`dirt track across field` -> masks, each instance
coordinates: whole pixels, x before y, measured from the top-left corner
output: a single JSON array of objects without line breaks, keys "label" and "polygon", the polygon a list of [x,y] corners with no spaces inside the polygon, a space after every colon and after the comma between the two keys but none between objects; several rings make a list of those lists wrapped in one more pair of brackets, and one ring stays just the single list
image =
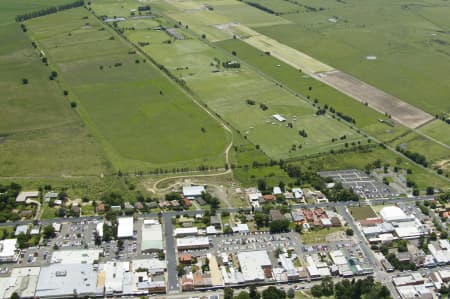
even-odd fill
[{"label": "dirt track across field", "polygon": [[434,117],[420,109],[405,102],[379,89],[359,80],[358,79],[340,71],[336,70],[335,71],[320,73],[313,75],[315,78],[361,102],[369,104],[368,106],[384,114],[385,113],[391,115],[392,119],[407,127],[414,129],[417,128],[434,119]]}]

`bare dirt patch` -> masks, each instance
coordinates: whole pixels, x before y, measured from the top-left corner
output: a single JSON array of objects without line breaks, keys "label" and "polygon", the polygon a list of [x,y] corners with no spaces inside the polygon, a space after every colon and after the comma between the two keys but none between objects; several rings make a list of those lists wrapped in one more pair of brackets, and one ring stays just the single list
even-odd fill
[{"label": "bare dirt patch", "polygon": [[317,73],[314,77],[323,82],[359,101],[368,104],[368,106],[382,113],[386,113],[391,115],[392,119],[410,128],[416,128],[434,119],[433,116],[416,107],[409,104],[385,92],[340,71],[332,71],[318,74]]}]

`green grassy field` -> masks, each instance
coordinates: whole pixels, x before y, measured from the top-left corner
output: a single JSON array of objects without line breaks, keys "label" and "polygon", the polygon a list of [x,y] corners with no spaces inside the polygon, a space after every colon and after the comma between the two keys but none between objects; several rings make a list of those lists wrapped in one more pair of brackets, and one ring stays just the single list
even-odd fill
[{"label": "green grassy field", "polygon": [[[216,25],[225,24],[236,21],[258,28],[268,28],[274,26],[291,26],[281,18],[268,14],[242,3],[228,1],[208,1],[214,10],[204,9],[203,2],[195,1],[172,2],[155,1],[152,9],[162,16],[149,20],[129,20],[118,26],[125,30],[125,35],[136,44],[145,44],[142,49],[186,83],[202,102],[234,128],[254,146],[259,146],[263,154],[272,158],[294,158],[344,148],[345,143],[358,145],[367,143],[367,136],[357,133],[358,129],[384,142],[391,142],[408,131],[405,127],[397,125],[391,126],[379,122],[386,117],[319,82],[306,76],[284,63],[249,46],[241,41],[232,39],[226,28],[219,31],[228,35],[228,40],[215,43],[210,45],[199,40],[199,36],[205,32],[207,41],[225,39],[222,35],[218,36]],[[270,168],[258,175],[251,167],[244,167],[235,169],[235,176],[248,184],[254,184],[258,177],[267,178],[271,174],[276,181],[284,175],[274,172]],[[355,118],[357,130],[344,125],[344,121],[337,122],[327,115],[318,117],[314,115],[314,110],[325,105]],[[445,181],[417,167],[404,159],[399,159],[405,167],[417,169],[411,176],[419,180],[426,180],[419,183],[422,187],[428,185],[445,186]],[[126,15],[134,0],[129,0],[122,10],[118,8],[116,0],[97,1],[93,7],[97,14],[110,15],[113,6],[115,15]],[[164,32],[152,30],[156,21],[168,28],[179,22],[181,26],[176,30],[184,36],[184,40],[173,40]],[[245,150],[238,150],[236,156],[236,165],[249,166],[261,155],[247,155]],[[221,67],[221,62],[236,59],[230,52],[237,53],[237,58],[249,64],[243,64],[239,70],[227,70]],[[271,119],[271,114],[282,113],[294,126],[294,130],[287,128]],[[363,154],[362,160],[355,153],[345,165],[359,164],[360,169],[367,163]],[[316,109],[295,95],[300,94],[318,102]],[[388,156],[393,163],[398,157],[386,151],[373,155],[381,158]],[[300,138],[297,132],[303,128],[308,134],[308,138]],[[213,38],[201,28],[206,27],[217,35]],[[262,103],[270,107],[265,112],[257,107]],[[248,99],[255,101],[256,105],[245,104]],[[343,141],[338,139],[345,134],[349,139]],[[286,88],[280,88],[273,79],[281,83]],[[334,143],[330,142],[333,137],[340,141]],[[250,153],[259,152],[251,149]]]},{"label": "green grassy field", "polygon": [[338,232],[343,231],[343,227],[333,227],[331,228],[326,228],[305,232],[304,232],[300,235],[301,239],[301,241],[305,244],[319,244],[326,243],[326,237],[330,234]]},{"label": "green grassy field", "polygon": [[431,122],[424,126],[419,129],[419,131],[445,144],[450,146],[450,125],[440,120],[433,120],[435,121]]},{"label": "green grassy field", "polygon": [[[338,142],[332,145],[330,140],[347,134],[350,142],[363,142],[362,137],[343,125],[337,124],[328,117],[313,117],[314,108],[285,91],[277,88],[270,82],[250,68],[242,68],[238,71],[226,71],[222,68],[217,66],[217,61],[233,60],[233,55],[218,50],[192,37],[190,31],[178,29],[188,39],[169,43],[163,42],[168,38],[162,36],[159,31],[146,30],[147,26],[141,26],[144,30],[129,30],[124,33],[134,42],[139,43],[150,42],[150,45],[143,47],[145,51],[187,83],[209,107],[250,139],[255,144],[259,144],[267,155],[275,158],[286,157],[292,157],[314,153],[318,151],[328,151],[333,148],[343,147],[346,142]],[[246,106],[245,101],[253,98],[258,99],[265,104],[270,105],[275,104],[278,112],[283,114],[286,110],[307,116],[294,123],[294,130],[284,130],[278,126],[272,126],[271,115],[277,112],[270,111],[262,112],[259,108]],[[299,140],[296,128],[304,129],[311,132],[309,140]],[[297,152],[291,151],[293,144],[302,145],[302,150]],[[229,95],[229,89],[240,91]],[[318,127],[326,127],[330,130],[325,132]],[[270,135],[272,140],[267,140],[267,135]]]},{"label": "green grassy field", "polygon": [[71,1],[69,0],[42,0],[38,1],[32,0],[1,0],[0,19],[0,26],[8,24],[13,23],[16,16],[23,13],[35,11],[52,6],[57,5],[65,4]]},{"label": "green grassy field", "polygon": [[430,164],[444,160],[450,160],[450,150],[447,148],[437,143],[433,142],[429,139],[411,131],[410,133],[398,139],[390,144],[394,147],[398,146],[406,150],[419,153],[426,157]]},{"label": "green grassy field", "polygon": [[228,142],[228,137],[220,125],[197,106],[178,88],[150,64],[144,62],[142,57],[132,53],[128,46],[91,16],[87,10],[81,8],[27,21],[33,39],[37,40],[51,62],[60,72],[64,85],[71,89],[79,104],[77,109],[89,127],[100,141],[116,169],[126,170],[147,169],[154,167],[190,166],[195,167],[202,164],[210,166],[223,166],[223,152]]},{"label": "green grassy field", "polygon": [[[413,3],[406,1],[348,1],[344,3],[323,0],[319,1],[308,0],[302,1],[297,12],[285,15],[281,17],[294,23],[254,28],[260,32],[302,51],[326,63],[351,74],[400,98],[433,114],[450,111],[450,106],[447,97],[449,90],[447,75],[450,69],[450,61],[448,47],[450,39],[444,32],[449,25],[447,16],[450,11],[450,6],[446,1],[430,0]],[[366,60],[369,55],[377,56],[377,60]],[[336,23],[330,22],[328,18],[338,18]]]},{"label": "green grassy field", "polygon": [[[0,101],[0,159],[0,176],[50,176],[73,175],[99,175],[110,171],[110,166],[104,157],[103,152],[96,141],[85,127],[75,111],[70,108],[69,102],[56,82],[48,79],[51,69],[42,63],[37,51],[32,47],[30,38],[20,28],[19,24],[14,23],[14,17],[18,13],[48,6],[50,4],[59,4],[63,2],[50,0],[40,3],[29,1],[8,1],[2,2],[0,29],[0,37],[3,41],[0,45],[0,87],[2,94]],[[22,83],[23,77],[29,80],[27,86]]]},{"label": "green grassy field", "polygon": [[405,132],[408,129],[399,125],[393,127],[380,123],[378,119],[386,119],[385,116],[326,85],[302,73],[283,62],[258,50],[251,46],[237,39],[229,39],[231,40],[215,43],[230,52],[235,51],[238,58],[248,63],[290,89],[313,100],[317,99],[320,106],[326,105],[354,118],[356,122],[356,126],[373,136],[384,141],[390,140]]},{"label": "green grassy field", "polygon": [[56,207],[50,207],[46,204],[45,203],[42,207],[41,217],[40,218],[41,220],[52,219],[56,217],[56,213],[57,209]]},{"label": "green grassy field", "polygon": [[[227,70],[221,66],[221,62],[234,59],[232,55],[216,49],[196,39],[189,39],[167,43],[151,43],[153,34],[157,38],[162,33],[145,30],[135,42],[151,42],[150,46],[144,46],[143,50],[183,80],[198,96],[212,110],[255,144],[260,145],[263,151],[270,157],[275,159],[302,156],[343,147],[346,142],[365,142],[363,136],[341,123],[328,116],[315,116],[316,108],[266,79],[251,68],[244,66],[237,70]],[[293,124],[293,128],[287,128],[285,123],[281,123],[272,119],[272,115],[278,113],[284,115]],[[347,140],[331,143],[332,138],[337,138],[347,135]],[[307,138],[300,137],[298,133],[303,128],[308,134]],[[137,30],[125,32],[136,39]],[[259,104],[265,104],[269,108],[265,111],[261,110]],[[249,99],[253,100],[257,103],[251,106],[245,102]],[[295,144],[296,150],[292,149]]]},{"label": "green grassy field", "polygon": [[363,220],[368,218],[372,218],[377,217],[377,216],[372,207],[368,206],[363,206],[361,207],[351,207],[350,206],[349,211],[352,216],[356,221]]},{"label": "green grassy field", "polygon": [[[132,19],[117,24],[125,30],[125,36],[140,47],[179,78],[183,80],[199,100],[234,129],[234,147],[230,153],[235,177],[246,186],[254,185],[261,177],[270,185],[292,181],[278,166],[252,167],[254,161],[268,163],[270,159],[295,159],[367,143],[366,133],[393,146],[401,145],[426,155],[428,160],[436,164],[448,165],[449,152],[445,147],[425,139],[401,126],[392,127],[379,122],[384,116],[244,43],[231,37],[224,24],[241,23],[352,74],[432,113],[448,112],[448,85],[444,82],[449,69],[448,37],[438,30],[450,26],[445,17],[450,8],[447,3],[425,0],[430,6],[411,6],[402,0],[394,5],[383,0],[392,11],[378,9],[382,4],[370,3],[357,15],[360,6],[352,1],[344,3],[308,0],[300,5],[280,0],[254,0],[282,15],[275,16],[234,0],[207,0],[213,9],[206,9],[204,1],[157,1],[151,2],[156,18]],[[200,165],[224,167],[224,151],[231,138],[221,125],[193,102],[191,98],[108,27],[98,21],[83,7],[27,21],[28,32],[24,33],[13,20],[16,14],[64,3],[68,0],[5,0],[0,11],[0,36],[4,42],[0,44],[0,86],[5,96],[0,99],[0,142],[0,176],[6,181],[15,180],[27,187],[36,187],[51,183],[58,189],[68,188],[71,196],[99,198],[103,192],[117,191],[125,194],[128,187],[123,179],[99,176],[119,170],[132,173],[138,170],[196,168]],[[318,157],[293,163],[319,170],[351,168],[363,169],[366,164],[376,159],[413,171],[409,176],[422,190],[429,186],[449,189],[447,181],[386,150],[377,148],[365,153],[353,152]],[[141,4],[136,0],[93,0],[91,7],[99,15],[130,17],[130,11]],[[448,145],[448,125],[436,120],[420,129],[426,135]],[[331,113],[316,117],[316,109],[325,105],[356,119],[355,129],[333,118]],[[179,22],[184,40],[175,40],[163,31],[153,30],[159,25],[169,28]],[[245,63],[237,70],[223,68],[221,62],[237,59]],[[31,46],[33,39],[50,62],[49,67],[42,63],[38,51]],[[288,118],[286,123],[280,123],[271,118],[276,112]],[[296,93],[318,101],[315,108]],[[57,80],[48,80],[51,70],[59,72]],[[365,60],[366,55],[377,55],[376,61]],[[308,137],[300,137],[299,130],[306,130]],[[328,22],[329,17],[337,17],[338,23]],[[77,103],[76,110],[70,107],[70,100]],[[22,77],[29,80],[28,85],[22,85]],[[63,96],[62,90],[69,90],[69,96]],[[248,105],[247,100],[254,100],[256,105]],[[48,218],[54,212],[44,210]],[[314,11],[309,7],[325,7]],[[259,104],[269,108],[263,112]],[[198,37],[206,34],[205,42]],[[294,128],[286,127],[288,121]],[[134,200],[132,191],[128,196]]]}]

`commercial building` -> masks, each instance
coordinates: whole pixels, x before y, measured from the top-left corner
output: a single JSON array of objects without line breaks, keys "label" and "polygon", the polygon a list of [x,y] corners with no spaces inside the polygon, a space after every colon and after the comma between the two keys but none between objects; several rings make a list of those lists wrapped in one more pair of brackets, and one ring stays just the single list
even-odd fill
[{"label": "commercial building", "polygon": [[325,263],[321,262],[316,262],[312,256],[307,256],[306,259],[307,266],[306,269],[309,275],[312,280],[319,279],[329,276],[331,276],[331,273],[328,267]]},{"label": "commercial building", "polygon": [[21,191],[16,198],[16,202],[19,203],[25,203],[27,199],[37,199],[39,196],[39,191]]},{"label": "commercial building", "polygon": [[284,271],[288,281],[294,281],[299,279],[299,273],[295,266],[294,265],[291,259],[287,257],[287,254],[280,254],[279,259],[279,260]]},{"label": "commercial building", "polygon": [[409,274],[397,276],[398,277],[393,277],[392,280],[395,286],[417,285],[423,284],[425,280],[423,276],[419,273],[418,272],[414,272]]},{"label": "commercial building", "polygon": [[212,226],[208,226],[207,228],[206,226],[206,234],[209,235],[213,235],[217,234],[217,230],[216,227]]},{"label": "commercial building", "polygon": [[413,217],[411,216],[406,215],[404,211],[398,207],[394,206],[387,206],[383,208],[382,208],[379,213],[382,219],[386,222],[397,222],[408,221],[413,220]]},{"label": "commercial building", "polygon": [[244,223],[239,223],[241,224],[237,224],[234,226],[232,228],[233,233],[239,233],[244,234],[249,233],[249,229],[248,224]]},{"label": "commercial building", "polygon": [[450,263],[450,244],[448,240],[439,240],[439,242],[432,243],[428,244],[428,248],[433,258],[437,265],[445,265]]},{"label": "commercial building", "polygon": [[39,274],[40,270],[40,267],[22,267],[18,268],[13,268],[9,276],[0,278],[0,299],[9,299],[13,293],[17,293],[21,298],[33,298],[34,296]]},{"label": "commercial building", "polygon": [[166,262],[164,260],[154,259],[136,259],[132,260],[132,267],[133,271],[136,271],[140,269],[146,269],[146,272],[153,275],[159,275],[164,274],[165,271],[167,266]]},{"label": "commercial building", "polygon": [[119,217],[118,220],[117,237],[120,238],[132,238],[133,236],[133,217]]},{"label": "commercial building", "polygon": [[182,190],[183,196],[186,198],[190,199],[194,199],[198,197],[201,197],[202,193],[205,192],[205,187],[203,186],[184,186]]},{"label": "commercial building", "polygon": [[396,239],[415,239],[420,237],[420,236],[428,234],[428,230],[424,226],[414,215],[408,215],[400,208],[396,206],[389,206],[382,208],[379,212],[381,219],[370,219],[360,223],[362,226],[362,231],[367,238],[369,242],[374,243],[381,242],[385,243],[390,242]]},{"label": "commercial building", "polygon": [[433,290],[432,286],[422,285],[418,285],[414,286],[406,286],[396,287],[397,291],[402,299],[414,299],[418,298],[423,299],[432,299],[437,298],[434,293]]},{"label": "commercial building", "polygon": [[439,270],[438,272],[439,276],[443,282],[449,282],[450,280],[450,270],[446,269],[442,269],[444,270]]},{"label": "commercial building", "polygon": [[44,196],[44,201],[47,202],[48,202],[53,199],[53,200],[58,198],[58,193],[53,191],[51,191],[47,192]]},{"label": "commercial building", "polygon": [[129,295],[133,294],[133,287],[132,274],[130,270],[130,262],[109,261],[104,264],[101,264],[99,270],[99,277],[103,277],[104,281],[104,292],[106,296],[111,296],[116,294],[125,295]]},{"label": "commercial building", "polygon": [[157,221],[149,219],[150,220],[144,220],[142,226],[142,234],[141,251],[146,252],[159,251],[163,249],[163,243],[162,228],[161,224]]},{"label": "commercial building", "polygon": [[104,222],[100,222],[98,223],[97,223],[96,227],[96,231],[97,235],[101,238],[103,238],[103,232]]},{"label": "commercial building", "polygon": [[0,240],[0,263],[13,263],[17,262],[20,254],[20,250],[17,247],[17,239],[6,239],[4,240]]},{"label": "commercial building", "polygon": [[196,227],[184,227],[182,228],[176,228],[174,231],[174,236],[177,237],[194,236],[198,234],[198,228]]},{"label": "commercial building", "polygon": [[211,246],[210,241],[208,237],[186,237],[184,238],[178,238],[177,241],[177,246],[178,250],[203,249],[205,249],[210,247]]},{"label": "commercial building", "polygon": [[268,278],[272,278],[272,265],[266,250],[258,251],[241,252],[237,254],[237,257],[241,268],[244,281],[248,282],[257,281],[262,281]]},{"label": "commercial building", "polygon": [[15,236],[17,236],[22,233],[23,234],[27,234],[28,230],[28,225],[18,225],[15,230],[14,235]]},{"label": "commercial building", "polygon": [[51,260],[51,263],[56,263],[65,265],[78,264],[92,264],[100,259],[99,257],[102,250],[98,249],[76,249],[74,250],[58,250],[53,252]]},{"label": "commercial building", "polygon": [[103,294],[103,289],[97,288],[97,272],[93,265],[87,264],[73,264],[69,265],[63,264],[52,264],[45,267],[41,267],[35,294],[36,297],[45,298],[69,298],[90,296],[95,297]]}]

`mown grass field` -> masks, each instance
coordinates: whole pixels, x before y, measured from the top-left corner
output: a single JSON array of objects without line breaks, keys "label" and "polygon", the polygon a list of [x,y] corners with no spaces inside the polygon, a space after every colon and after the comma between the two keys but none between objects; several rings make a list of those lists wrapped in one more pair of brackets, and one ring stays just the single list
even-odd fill
[{"label": "mown grass field", "polygon": [[[156,41],[162,32],[146,30],[142,34],[137,30],[125,31],[135,43],[151,42],[143,50],[185,82],[209,108],[230,124],[255,145],[260,145],[262,150],[270,157],[277,159],[291,157],[302,156],[323,151],[327,152],[334,148],[342,148],[346,142],[365,142],[364,137],[344,124],[337,121],[328,116],[315,116],[316,108],[268,80],[251,68],[242,65],[240,69],[233,70],[222,67],[221,63],[235,59],[231,54],[220,51],[197,39],[190,38],[169,43]],[[288,119],[286,123],[275,121],[271,116],[279,112]],[[338,139],[343,135],[347,135],[347,140],[331,143],[332,138]],[[309,134],[307,138],[300,137],[298,131],[303,129]],[[260,104],[264,104],[269,108],[264,111],[260,108]],[[255,101],[255,105],[246,104],[249,99]],[[292,122],[293,128],[286,128],[287,122]],[[185,32],[178,28],[180,33]]]},{"label": "mown grass field", "polygon": [[[69,100],[63,96],[63,92],[56,82],[48,80],[51,69],[42,63],[37,51],[32,46],[29,38],[14,21],[16,14],[55,4],[61,4],[62,1],[50,0],[37,3],[33,1],[8,1],[2,1],[0,29],[0,87],[2,94],[0,101],[0,176],[6,177],[24,176],[99,175],[110,171],[110,167],[104,156],[101,148],[85,127],[75,111],[70,108]],[[28,84],[21,83],[23,78],[28,79]]]},{"label": "mown grass field", "polygon": [[[413,3],[406,1],[349,1],[343,2],[305,0],[301,2],[296,12],[279,17],[293,23],[254,28],[259,32],[267,35],[304,52],[328,64],[351,74],[432,114],[450,111],[450,105],[447,97],[449,90],[448,74],[450,70],[450,61],[448,47],[450,39],[445,32],[449,25],[448,17],[450,6],[446,1],[430,0]],[[367,60],[366,56],[376,56],[377,60]],[[337,19],[336,23],[328,21],[331,17]]]},{"label": "mown grass field", "polygon": [[219,123],[208,115],[158,70],[137,54],[111,31],[107,29],[85,9],[79,8],[32,20],[27,22],[32,36],[42,48],[55,68],[59,71],[64,85],[69,87],[79,104],[77,109],[94,134],[99,139],[114,167],[123,171],[149,169],[153,167],[196,167],[202,164],[210,166],[223,167],[224,153],[229,138]]},{"label": "mown grass field", "polygon": [[216,44],[230,52],[236,52],[238,58],[248,63],[284,85],[292,90],[313,100],[317,99],[320,106],[326,105],[334,108],[338,111],[353,117],[356,121],[355,125],[371,135],[383,141],[390,140],[407,131],[407,128],[399,125],[392,127],[379,122],[379,119],[387,119],[385,116],[339,92],[325,84],[305,75],[287,64],[271,56],[264,53],[237,39],[231,39]]},{"label": "mown grass field", "polygon": [[1,0],[0,19],[0,26],[13,23],[16,16],[23,13],[35,11],[51,6],[65,4],[71,1],[66,0],[42,0],[38,1],[32,0]]},{"label": "mown grass field", "polygon": [[349,211],[352,216],[356,221],[363,220],[368,218],[372,218],[377,217],[376,213],[375,212],[372,208],[371,206],[364,206],[360,207],[351,207],[350,206]]},{"label": "mown grass field", "polygon": [[[428,78],[418,77],[418,72],[429,70],[416,62],[404,67],[417,54],[408,48],[412,43],[423,61],[435,51],[444,54],[446,40],[435,28],[448,26],[444,13],[432,7],[420,9],[427,18],[436,20],[426,33],[429,39],[405,40],[422,32],[428,21],[416,23],[418,16],[410,17],[410,10],[418,11],[418,7],[402,9],[401,21],[411,19],[417,32],[410,32],[400,25],[404,38],[396,30],[380,37],[370,33],[363,37],[362,28],[378,28],[379,24],[372,19],[366,20],[352,16],[338,17],[338,22],[332,24],[317,17],[356,6],[351,2],[340,5],[327,3],[332,9],[313,12],[308,8],[281,1],[259,0],[265,5],[278,8],[283,17],[274,16],[235,0],[208,1],[214,10],[206,9],[204,1],[152,1],[152,10],[165,16],[148,19],[128,19],[117,26],[131,29],[124,33],[133,43],[148,42],[142,49],[186,83],[203,103],[234,128],[235,149],[231,151],[232,162],[240,167],[235,169],[234,176],[245,185],[255,185],[259,178],[265,179],[269,185],[276,185],[279,181],[290,182],[286,174],[277,167],[251,168],[253,161],[268,162],[269,158],[278,159],[301,158],[309,155],[342,149],[367,142],[366,133],[384,142],[405,143],[412,150],[434,149],[426,157],[433,162],[447,160],[448,151],[413,134],[395,140],[407,131],[402,125],[392,127],[379,122],[384,116],[316,81],[274,58],[264,54],[240,41],[231,39],[230,33],[216,26],[238,21],[330,64],[323,52],[333,49],[343,66],[353,65],[352,70],[342,69],[407,101],[400,93],[407,91],[425,99],[422,108],[434,113],[450,110],[441,95],[449,90],[441,84],[447,69],[447,58],[443,58],[439,69]],[[74,9],[60,13],[27,21],[28,33],[23,33],[13,19],[17,13],[63,3],[67,0],[48,0],[36,3],[25,0],[6,0],[6,9],[0,12],[0,37],[9,42],[0,44],[0,86],[8,95],[1,99],[0,128],[0,176],[21,176],[25,186],[41,186],[53,181],[58,188],[69,188],[71,195],[97,198],[103,192],[128,189],[123,180],[114,178],[101,179],[98,174],[120,170],[132,172],[157,168],[173,169],[203,165],[217,167],[224,166],[224,150],[231,139],[220,124],[199,107],[160,71],[139,55],[111,29],[102,24],[83,8]],[[366,164],[376,159],[413,171],[408,177],[416,182],[422,190],[429,186],[447,189],[449,182],[386,150],[378,148],[366,153],[353,152],[319,157],[295,162],[319,170],[351,168],[363,169]],[[91,8],[99,15],[127,17],[141,3],[134,0],[94,0]],[[322,116],[315,116],[316,109],[326,105],[355,118],[356,124],[363,132],[331,117],[330,112]],[[419,130],[446,144],[448,128],[434,121]],[[186,40],[176,41],[164,32],[152,30],[160,24],[169,29],[179,22]],[[353,55],[362,55],[366,48],[377,49],[372,40],[376,37],[389,44],[378,47],[392,51],[365,54],[355,62]],[[350,43],[343,45],[344,31],[356,32],[356,40],[361,37],[361,46],[348,50]],[[42,64],[37,50],[31,48],[30,35],[49,58],[50,66]],[[221,62],[236,59],[246,61],[239,70],[221,68]],[[31,179],[27,176],[76,176],[92,175],[86,178],[56,179]],[[294,124],[292,129],[270,117],[278,112]],[[296,93],[318,100],[316,107],[299,98]],[[57,80],[47,80],[51,70],[59,71]],[[369,81],[358,75],[372,68]],[[322,49],[310,53],[305,48],[321,45]],[[377,61],[367,61],[364,55],[377,55]],[[23,73],[29,80],[29,85],[22,85]],[[70,109],[69,101],[77,102],[77,109]],[[298,131],[304,129],[309,137],[300,137]],[[427,60],[434,69],[437,63],[434,58]],[[398,88],[393,92],[389,89],[395,80]],[[69,97],[62,96],[62,89],[69,90]],[[317,3],[308,1],[303,3],[314,7]],[[290,28],[292,33],[285,33],[282,28]],[[393,64],[399,69],[389,73]],[[249,99],[255,101],[255,105],[246,104]],[[283,88],[273,82],[272,78],[281,83]],[[264,112],[259,104],[268,105]],[[200,41],[203,33],[207,42]],[[391,15],[383,11],[380,16]],[[230,54],[236,50],[237,57]]]},{"label": "mown grass field", "polygon": [[301,239],[304,244],[319,244],[326,243],[326,237],[330,234],[339,232],[344,230],[344,228],[342,227],[332,227],[330,228],[325,228],[306,232],[302,232],[300,236]]},{"label": "mown grass field", "polygon": [[[273,57],[265,54],[236,39],[232,39],[228,25],[233,26],[232,22],[240,22],[252,26],[255,30],[277,26],[292,26],[282,18],[271,15],[239,2],[231,1],[207,1],[213,9],[206,9],[203,2],[195,1],[172,2],[162,1],[154,1],[152,9],[160,16],[150,20],[129,20],[118,25],[125,30],[125,35],[135,44],[143,44],[142,49],[186,83],[208,107],[226,121],[254,146],[259,146],[263,155],[273,158],[296,158],[321,152],[344,148],[345,143],[357,145],[367,143],[367,134],[375,137],[380,141],[389,143],[408,132],[408,128],[398,125],[391,126],[380,121],[388,118],[327,86],[303,74],[297,70]],[[429,185],[446,186],[446,181],[387,151],[378,152],[373,155],[374,159],[384,159],[387,155],[389,161],[394,162],[399,158],[403,166],[416,169],[410,176],[419,181],[421,188]],[[326,105],[354,118],[356,122],[355,129],[350,129],[343,120],[339,123],[327,116],[313,117],[315,109]],[[110,16],[112,6],[116,15],[128,15],[129,1],[120,12],[116,0],[104,0],[93,6],[97,14]],[[284,176],[271,173],[270,169],[263,175],[258,175],[245,168],[235,169],[235,176],[251,185],[259,177],[267,178],[268,173],[276,180]],[[153,30],[155,21],[169,28],[177,24],[177,32],[184,36],[184,40],[175,40],[163,32]],[[288,129],[269,118],[275,113],[280,113],[293,120],[295,114],[294,130]],[[239,70],[226,70],[220,67],[222,61],[237,59],[244,63]],[[252,161],[246,161],[253,155],[247,155],[245,149],[236,152],[236,163],[242,165],[251,165]],[[358,164],[361,170],[367,163],[363,154],[362,160],[355,154],[343,166]],[[338,132],[352,133],[347,140],[331,144],[331,138],[339,137]],[[295,93],[318,101],[315,108],[295,96]],[[299,129],[305,129],[308,134],[308,138],[300,138],[297,134]],[[265,111],[257,108],[261,102],[270,108]],[[245,104],[247,99],[255,100],[256,105]],[[206,43],[201,41],[201,34],[205,34]],[[228,35],[227,41],[219,41],[225,38],[222,34]],[[277,85],[272,79],[280,82],[283,88]],[[220,40],[211,45],[209,41]],[[241,6],[246,9],[237,11]],[[205,28],[214,33],[207,33]],[[259,154],[254,156],[256,161]],[[323,159],[330,159],[331,155]],[[234,51],[236,56],[230,54]]]}]

